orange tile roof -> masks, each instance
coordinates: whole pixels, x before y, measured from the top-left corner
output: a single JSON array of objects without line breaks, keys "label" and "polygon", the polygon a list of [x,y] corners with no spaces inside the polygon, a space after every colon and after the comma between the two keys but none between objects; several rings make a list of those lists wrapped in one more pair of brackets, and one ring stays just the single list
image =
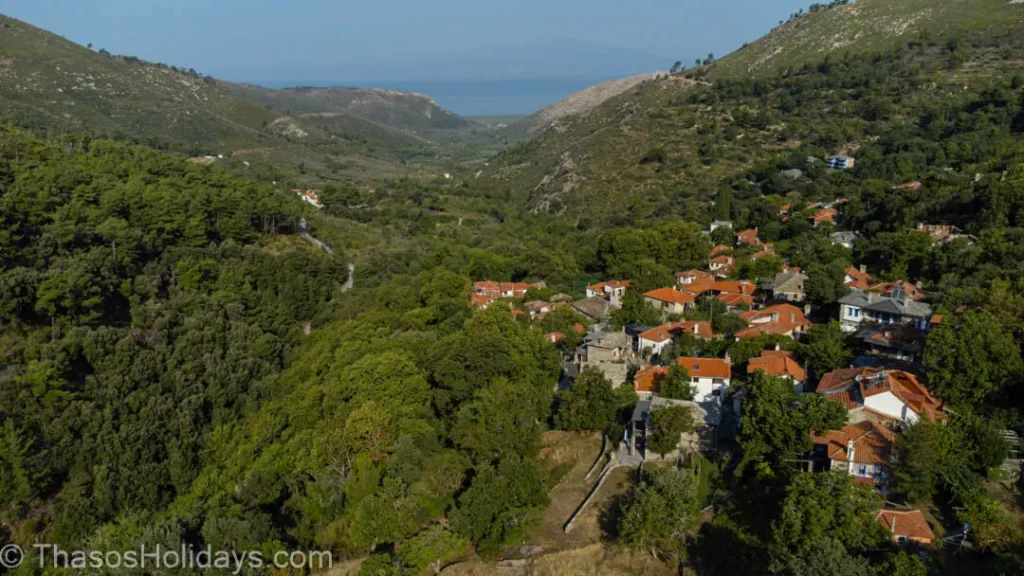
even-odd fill
[{"label": "orange tile roof", "polygon": [[605,286],[612,289],[623,288],[628,288],[631,281],[609,280],[594,285],[588,286],[588,289],[595,292],[599,292],[603,293]]},{"label": "orange tile roof", "polygon": [[674,337],[674,333],[675,323],[668,323],[643,332],[639,335],[641,339],[656,343],[660,343],[670,340]]},{"label": "orange tile roof", "polygon": [[756,229],[749,229],[739,232],[736,234],[738,242],[750,245],[756,245],[761,243]]},{"label": "orange tile roof", "polygon": [[899,535],[920,543],[930,543],[935,539],[935,535],[922,512],[918,510],[897,511],[891,510],[880,510],[876,516],[876,521],[888,531],[894,541]]},{"label": "orange tile roof", "polygon": [[828,431],[823,434],[817,434],[811,433],[811,439],[816,444],[825,444],[829,459],[850,462],[850,456],[848,452],[849,442],[853,443],[853,462],[859,464],[888,465],[893,446],[898,437],[897,433],[875,422],[869,420],[846,426],[841,430]]},{"label": "orange tile roof", "polygon": [[710,264],[731,265],[734,261],[733,257],[729,255],[722,255],[713,258],[709,261]]},{"label": "orange tile roof", "polygon": [[640,370],[634,375],[633,384],[636,392],[649,392],[654,393],[659,392],[661,382],[667,375],[669,371],[669,367],[655,366],[650,366]]},{"label": "orange tile roof", "polygon": [[704,378],[723,378],[727,379],[731,378],[731,365],[722,359],[714,358],[679,357],[677,362],[680,366],[684,366],[688,371],[691,377]]},{"label": "orange tile roof", "polygon": [[473,293],[471,296],[471,304],[475,307],[479,308],[483,308],[490,304],[495,298],[486,295]]},{"label": "orange tile roof", "polygon": [[847,368],[834,370],[823,375],[817,386],[817,392],[823,394],[830,391],[837,391],[851,386],[855,381],[858,376],[865,377],[870,377],[879,373],[879,369],[870,367],[863,367],[861,368]]},{"label": "orange tile roof", "polygon": [[758,370],[762,370],[770,375],[777,376],[787,376],[792,378],[798,382],[804,382],[806,379],[806,372],[802,366],[793,358],[793,353],[789,351],[778,351],[772,350],[762,352],[760,357],[750,359],[748,365],[748,372],[752,372]]},{"label": "orange tile roof", "polygon": [[644,296],[648,298],[672,304],[686,305],[695,302],[696,298],[692,293],[684,292],[683,292],[670,287],[653,290],[645,293]]},{"label": "orange tile roof", "polygon": [[752,295],[756,290],[756,285],[751,282],[744,280],[738,281],[717,281],[709,288],[713,291],[721,293],[730,293]]},{"label": "orange tile roof", "polygon": [[785,204],[779,207],[780,214],[783,214],[788,213],[791,207],[790,204]]},{"label": "orange tile roof", "polygon": [[835,224],[835,218],[839,213],[837,209],[829,207],[831,208],[823,208],[818,210],[812,218],[815,223],[827,222]]},{"label": "orange tile roof", "polygon": [[767,250],[763,250],[756,253],[750,256],[751,259],[754,260],[771,256],[777,256],[773,249],[769,249]]},{"label": "orange tile roof", "polygon": [[564,333],[560,332],[551,332],[544,335],[545,339],[553,343],[556,343],[560,341],[565,337]]},{"label": "orange tile roof", "polygon": [[714,257],[724,252],[731,252],[732,248],[728,246],[724,245],[715,245],[710,254],[710,257]]},{"label": "orange tile roof", "polygon": [[808,323],[802,309],[791,304],[783,303],[766,307],[762,309],[748,311],[740,314],[740,318],[749,323],[767,319],[777,319],[780,321],[787,321],[795,325]]},{"label": "orange tile roof", "polygon": [[675,273],[676,278],[690,278],[692,281],[697,282],[701,281],[714,282],[714,275],[709,272],[693,269]]},{"label": "orange tile roof", "polygon": [[852,266],[845,269],[845,274],[853,280],[846,283],[846,285],[852,287],[865,291],[869,289],[874,280],[873,276],[865,272],[861,272],[858,268]]},{"label": "orange tile roof", "polygon": [[[945,418],[943,401],[933,397],[924,385],[911,373],[899,370],[881,370],[874,368],[850,368],[832,371],[823,376],[817,387],[817,393],[843,392],[850,395],[854,407],[861,406],[864,399],[883,393],[891,393],[915,413],[933,420]],[[836,399],[842,401],[850,408],[849,399],[841,398],[834,394],[829,394]]]},{"label": "orange tile roof", "polygon": [[743,305],[752,306],[754,302],[753,297],[748,295],[733,293],[722,293],[717,296],[717,300],[729,307],[735,307]]},{"label": "orange tile roof", "polygon": [[664,324],[646,331],[640,334],[640,338],[656,343],[660,343],[669,340],[682,333],[689,333],[707,339],[713,338],[712,324],[708,321],[682,321],[680,322],[672,322]]},{"label": "orange tile roof", "polygon": [[901,287],[906,295],[910,296],[914,301],[920,301],[929,295],[915,285],[905,281],[901,280],[900,281],[879,283],[870,287],[870,292],[876,292],[887,297],[891,296],[896,287]]},{"label": "orange tile roof", "polygon": [[895,188],[902,191],[916,191],[922,189],[922,183],[918,181],[912,181],[896,186]]}]

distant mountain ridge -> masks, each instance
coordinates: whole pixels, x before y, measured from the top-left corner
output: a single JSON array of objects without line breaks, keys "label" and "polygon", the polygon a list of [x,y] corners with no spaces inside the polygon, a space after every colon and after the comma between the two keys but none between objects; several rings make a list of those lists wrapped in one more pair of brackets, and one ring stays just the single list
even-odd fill
[{"label": "distant mountain ridge", "polygon": [[524,130],[529,134],[535,133],[548,127],[552,122],[570,115],[584,113],[597,107],[607,100],[631,89],[643,82],[665,76],[665,73],[648,73],[599,83],[577,92],[531,115],[516,123],[516,127]]},{"label": "distant mountain ridge", "polygon": [[300,114],[349,113],[391,127],[418,132],[434,130],[453,130],[467,127],[470,123],[454,113],[439,106],[431,97],[421,94],[382,88],[317,87],[304,86],[277,90],[251,84],[223,84],[239,96],[283,112]]},{"label": "distant mountain ridge", "polygon": [[84,47],[24,22],[0,14],[0,117],[33,128],[64,132],[84,131],[99,134],[124,136],[197,154],[279,146],[318,139],[336,143],[338,138],[360,143],[375,142],[388,146],[415,147],[429,143],[416,133],[464,128],[469,122],[442,108],[427,96],[384,89],[333,89],[310,88],[276,91],[224,82],[187,70]]}]

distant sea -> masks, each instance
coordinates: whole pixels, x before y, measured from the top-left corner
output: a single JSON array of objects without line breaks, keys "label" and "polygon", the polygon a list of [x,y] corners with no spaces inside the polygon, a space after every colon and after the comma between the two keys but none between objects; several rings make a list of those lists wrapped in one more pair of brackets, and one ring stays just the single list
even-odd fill
[{"label": "distant sea", "polygon": [[420,93],[431,97],[441,106],[463,116],[514,116],[531,114],[576,92],[616,77],[579,76],[561,77],[496,79],[464,80],[424,80],[361,82],[315,81],[281,83],[277,82],[259,83],[270,88],[280,88],[298,86],[383,88]]}]

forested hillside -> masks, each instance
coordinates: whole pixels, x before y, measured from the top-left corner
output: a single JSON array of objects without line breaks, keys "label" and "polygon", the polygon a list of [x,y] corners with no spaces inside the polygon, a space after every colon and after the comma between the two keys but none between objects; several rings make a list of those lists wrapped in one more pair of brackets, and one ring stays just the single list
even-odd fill
[{"label": "forested hillside", "polygon": [[[801,169],[808,155],[822,159],[846,151],[861,157],[885,154],[879,136],[919,138],[936,110],[973,109],[977,100],[996,86],[1006,86],[1019,69],[1018,58],[1024,28],[995,17],[1008,11],[1020,18],[1023,6],[988,1],[971,3],[973,28],[966,24],[944,37],[928,26],[908,27],[894,46],[854,43],[813,63],[805,61],[781,74],[747,75],[728,73],[730,64],[745,51],[662,80],[648,81],[587,113],[564,119],[539,137],[500,155],[480,177],[481,184],[509,192],[527,211],[557,213],[575,221],[625,224],[669,213],[700,219],[723,188],[741,186],[757,163],[785,158]],[[826,10],[848,14],[847,27],[863,22],[851,11],[890,3],[859,2]],[[818,12],[800,17],[786,26],[810,26],[826,17]],[[779,45],[782,55],[806,54],[797,42]],[[932,10],[942,13],[959,2],[942,2]],[[918,177],[916,167],[907,167],[901,177]],[[956,132],[984,129],[953,124]],[[783,42],[777,32],[763,39]],[[942,124],[953,123],[956,117],[947,116]]]}]

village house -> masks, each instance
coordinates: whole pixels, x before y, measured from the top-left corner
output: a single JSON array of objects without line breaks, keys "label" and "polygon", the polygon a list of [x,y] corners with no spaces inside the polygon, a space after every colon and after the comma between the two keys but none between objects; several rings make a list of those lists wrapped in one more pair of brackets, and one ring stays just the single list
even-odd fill
[{"label": "village house", "polygon": [[694,305],[696,298],[694,294],[690,292],[678,290],[672,287],[668,287],[649,291],[644,294],[645,301],[651,304],[655,309],[660,311],[664,314],[682,314]]},{"label": "village house", "polygon": [[753,306],[754,300],[753,296],[756,291],[757,286],[751,282],[745,280],[735,281],[724,280],[713,283],[700,293],[707,293],[715,296],[717,300],[723,304],[730,310],[743,306],[748,308]]},{"label": "village house", "polygon": [[720,228],[732,229],[733,223],[730,221],[715,220],[707,227],[706,232],[710,234],[711,233]]},{"label": "village house", "polygon": [[574,361],[581,369],[586,366],[593,366],[601,370],[612,383],[613,389],[625,382],[629,367],[628,362],[634,359],[632,340],[625,332],[596,332],[584,336],[584,342],[575,350]]},{"label": "village house", "polygon": [[858,242],[863,238],[860,234],[854,231],[840,231],[829,234],[829,240],[832,246],[840,245],[848,249],[852,250],[857,242]]},{"label": "village house", "polygon": [[920,223],[911,231],[930,235],[935,244],[946,244],[961,239],[965,239],[972,244],[978,242],[978,238],[972,235],[967,234],[955,225],[936,225]]},{"label": "village house", "polygon": [[826,373],[819,382],[816,392],[841,403],[847,408],[850,423],[857,423],[865,420],[894,419],[907,424],[913,424],[923,417],[933,420],[944,418],[944,406],[941,400],[934,398],[912,373],[898,370],[883,370],[869,367],[841,369]]},{"label": "village house", "polygon": [[851,266],[846,268],[844,280],[845,285],[852,288],[863,291],[868,291],[875,281],[874,277],[867,273],[865,265],[861,265],[859,269]]},{"label": "village house", "polygon": [[619,305],[621,300],[625,295],[630,283],[629,281],[610,280],[593,285],[587,287],[586,296],[589,297],[599,296],[608,300],[614,304]]},{"label": "village house", "polygon": [[705,339],[713,338],[712,325],[710,321],[684,321],[680,322],[672,322],[644,331],[639,335],[637,343],[637,352],[649,351],[651,355],[657,355],[679,335],[686,333]]},{"label": "village house", "polygon": [[319,195],[320,191],[318,190],[312,189],[304,191],[300,189],[293,189],[292,192],[298,195],[302,200],[315,207],[321,209],[323,206],[320,201]]},{"label": "village house", "polygon": [[803,272],[797,269],[787,269],[775,275],[774,279],[769,282],[772,296],[775,300],[782,300],[790,302],[803,302],[806,298],[806,294],[804,288],[805,283],[808,278]]},{"label": "village house", "polygon": [[716,276],[725,277],[730,273],[735,263],[734,258],[730,255],[723,254],[709,259],[709,268]]},{"label": "village house", "polygon": [[827,223],[835,225],[836,221],[839,216],[839,211],[833,207],[827,207],[825,208],[819,208],[814,215],[810,217],[810,222],[816,227],[823,223]]},{"label": "village house", "polygon": [[531,320],[541,319],[554,308],[554,305],[548,302],[542,301],[531,301],[523,304],[523,308],[530,316]]},{"label": "village house", "polygon": [[886,484],[889,463],[894,445],[899,434],[876,421],[867,420],[845,426],[842,430],[828,431],[820,435],[812,433],[811,438],[815,445],[812,458],[817,468],[826,471],[843,471],[861,481],[879,485]]},{"label": "village house", "polygon": [[755,228],[742,231],[736,234],[737,242],[737,246],[753,246],[760,245],[761,241],[758,236],[758,230]]},{"label": "village house", "polygon": [[830,156],[826,161],[826,166],[835,169],[852,169],[855,165],[855,158],[844,155]]},{"label": "village house", "polygon": [[751,255],[750,258],[751,260],[755,261],[759,259],[773,256],[777,256],[772,245],[767,243],[763,245],[764,249]]},{"label": "village house", "polygon": [[597,322],[610,316],[613,311],[620,307],[601,296],[593,296],[571,303],[571,307],[581,314],[591,322]]},{"label": "village house", "polygon": [[694,391],[694,401],[707,412],[707,423],[711,425],[718,425],[721,418],[721,404],[722,396],[731,383],[732,367],[726,359],[709,358],[679,357],[677,361],[678,365],[686,368],[689,374]]},{"label": "village house", "polygon": [[933,313],[931,308],[926,304],[915,300],[905,291],[904,287],[898,285],[893,288],[888,296],[855,289],[839,300],[841,325],[844,332],[858,332],[864,325],[875,324],[896,324],[912,326],[920,330],[927,330],[931,327],[929,321]]},{"label": "village house", "polygon": [[667,376],[669,372],[669,368],[664,366],[648,366],[641,369],[634,374],[633,383],[635,391],[641,400],[649,400],[655,395],[659,393],[661,384]]},{"label": "village house", "polygon": [[721,244],[714,246],[710,253],[710,257],[713,258],[721,254],[726,253],[731,253],[734,248],[724,245]]},{"label": "village house", "polygon": [[716,278],[711,273],[694,269],[693,270],[675,273],[677,285],[682,288],[695,284],[712,284]]},{"label": "village house", "polygon": [[740,314],[740,318],[748,323],[748,328],[739,331],[734,334],[737,339],[755,338],[767,334],[786,336],[796,339],[809,329],[811,324],[801,309],[790,304],[777,304],[758,310],[752,310]]},{"label": "village house", "polygon": [[639,456],[646,461],[662,458],[659,454],[647,448],[647,439],[653,428],[652,412],[674,406],[685,406],[690,408],[697,430],[692,433],[681,433],[677,448],[663,457],[669,460],[676,458],[681,451],[692,452],[697,450],[699,446],[702,423],[706,423],[708,419],[707,415],[699,404],[688,401],[668,399],[654,395],[638,402],[631,417],[630,425],[626,428],[624,442],[629,454]]},{"label": "village house", "polygon": [[902,280],[891,282],[884,282],[875,284],[871,287],[870,291],[885,297],[891,297],[897,288],[901,289],[905,295],[909,296],[912,300],[919,301],[926,299],[931,295],[918,285],[912,284]]},{"label": "village house", "polygon": [[506,298],[517,299],[523,299],[530,288],[543,288],[547,285],[543,282],[530,284],[522,282],[509,282],[479,281],[474,283],[473,287],[474,291],[471,297],[471,303],[474,307],[481,308],[486,308],[489,304],[495,300]]},{"label": "village house", "polygon": [[804,369],[795,358],[793,352],[789,351],[776,349],[763,351],[760,357],[751,358],[748,362],[747,369],[748,375],[758,371],[762,371],[769,375],[788,379],[793,382],[795,389],[802,394],[807,377]]},{"label": "village house", "polygon": [[935,535],[923,513],[916,510],[880,510],[876,516],[876,521],[887,531],[894,542],[899,543],[913,543],[926,546],[930,545],[935,539]]}]

